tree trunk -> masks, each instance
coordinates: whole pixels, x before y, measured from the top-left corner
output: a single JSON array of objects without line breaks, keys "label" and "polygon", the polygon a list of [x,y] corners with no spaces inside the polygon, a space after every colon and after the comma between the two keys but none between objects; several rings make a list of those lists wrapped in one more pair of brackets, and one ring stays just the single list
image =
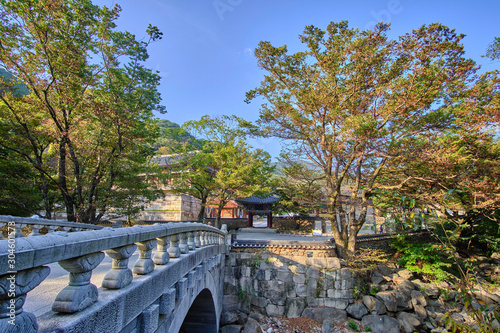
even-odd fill
[{"label": "tree trunk", "polygon": [[201,205],[200,210],[198,214],[197,220],[202,222],[205,216],[205,212],[206,208],[207,197],[202,197],[201,200]]}]

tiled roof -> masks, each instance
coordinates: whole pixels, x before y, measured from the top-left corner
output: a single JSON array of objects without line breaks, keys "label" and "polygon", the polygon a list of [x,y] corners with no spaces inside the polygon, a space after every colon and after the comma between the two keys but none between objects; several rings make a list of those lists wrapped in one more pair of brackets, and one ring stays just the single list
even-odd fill
[{"label": "tiled roof", "polygon": [[279,199],[279,197],[275,195],[271,195],[265,198],[260,198],[255,196],[251,196],[249,197],[236,199],[235,201],[241,204],[271,204],[277,202]]}]

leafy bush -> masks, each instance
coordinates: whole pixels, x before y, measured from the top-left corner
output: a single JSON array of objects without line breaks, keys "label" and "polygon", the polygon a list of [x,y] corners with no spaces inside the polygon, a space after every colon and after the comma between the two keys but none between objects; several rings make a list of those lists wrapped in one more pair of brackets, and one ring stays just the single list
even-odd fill
[{"label": "leafy bush", "polygon": [[399,237],[393,242],[392,246],[401,254],[399,264],[405,267],[409,270],[420,275],[426,279],[434,279],[440,281],[451,276],[449,269],[452,265],[445,250],[442,245],[430,243],[413,243],[409,242],[403,237]]}]

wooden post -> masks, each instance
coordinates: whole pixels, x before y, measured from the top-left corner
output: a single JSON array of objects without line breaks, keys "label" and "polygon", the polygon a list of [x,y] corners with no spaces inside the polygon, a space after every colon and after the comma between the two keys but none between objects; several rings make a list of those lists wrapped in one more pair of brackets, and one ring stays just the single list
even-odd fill
[{"label": "wooden post", "polygon": [[249,210],[248,215],[248,227],[251,228],[253,227],[253,212],[252,214]]},{"label": "wooden post", "polygon": [[272,228],[272,211],[270,211],[267,215],[267,228]]}]

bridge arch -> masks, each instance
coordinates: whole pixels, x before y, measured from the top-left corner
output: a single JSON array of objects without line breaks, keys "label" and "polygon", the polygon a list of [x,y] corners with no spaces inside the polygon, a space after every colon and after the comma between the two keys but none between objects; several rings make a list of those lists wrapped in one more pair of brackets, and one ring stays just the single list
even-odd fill
[{"label": "bridge arch", "polygon": [[191,291],[186,294],[186,296],[176,302],[176,306],[171,316],[172,320],[165,332],[190,332],[217,333],[219,326],[219,319],[221,315],[222,309],[224,270],[224,256],[219,256],[218,263],[213,262],[213,266],[207,267],[207,271],[196,282]]},{"label": "bridge arch", "polygon": [[179,332],[192,333],[217,333],[217,313],[212,294],[209,289],[203,289],[193,302],[183,322]]}]

